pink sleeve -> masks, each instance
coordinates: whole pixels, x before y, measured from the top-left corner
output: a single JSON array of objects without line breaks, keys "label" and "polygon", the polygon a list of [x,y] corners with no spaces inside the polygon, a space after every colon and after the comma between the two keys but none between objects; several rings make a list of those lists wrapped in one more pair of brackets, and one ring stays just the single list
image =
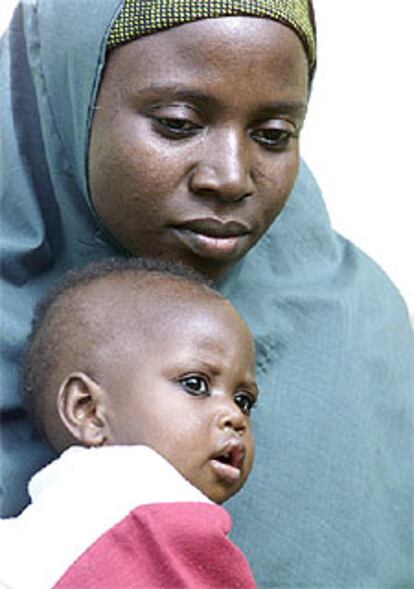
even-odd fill
[{"label": "pink sleeve", "polygon": [[227,537],[231,524],[230,516],[224,509],[216,505],[200,503],[165,503],[140,506],[131,512],[124,519],[103,535],[76,560],[57,583],[54,589],[72,589],[77,586],[86,589],[158,589],[173,588],[250,589],[256,587],[248,564],[243,554]]}]

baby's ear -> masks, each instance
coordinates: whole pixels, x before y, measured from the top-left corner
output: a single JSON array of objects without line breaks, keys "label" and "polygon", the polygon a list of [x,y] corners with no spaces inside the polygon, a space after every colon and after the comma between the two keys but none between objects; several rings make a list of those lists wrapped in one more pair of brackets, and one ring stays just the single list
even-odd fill
[{"label": "baby's ear", "polygon": [[82,372],[74,372],[69,375],[62,384],[59,390],[57,401],[57,407],[59,415],[69,432],[83,445],[88,446],[100,446],[104,444],[107,438],[107,425],[105,415],[105,407],[104,405],[105,393],[101,386],[86,374]]}]

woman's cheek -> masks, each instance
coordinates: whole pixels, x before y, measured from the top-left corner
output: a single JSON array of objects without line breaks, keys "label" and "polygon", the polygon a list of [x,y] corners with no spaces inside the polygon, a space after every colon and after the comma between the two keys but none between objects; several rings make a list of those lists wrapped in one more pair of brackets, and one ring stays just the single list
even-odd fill
[{"label": "woman's cheek", "polygon": [[299,158],[297,149],[281,155],[276,164],[272,166],[271,170],[263,170],[261,174],[262,182],[262,189],[258,192],[267,193],[266,205],[264,208],[267,226],[270,225],[283,208],[293,188],[299,169]]}]

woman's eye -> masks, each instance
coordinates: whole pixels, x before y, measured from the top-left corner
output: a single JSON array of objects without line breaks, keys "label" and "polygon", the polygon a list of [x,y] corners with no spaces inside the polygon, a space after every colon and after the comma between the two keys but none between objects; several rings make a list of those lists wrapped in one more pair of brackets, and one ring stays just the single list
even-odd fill
[{"label": "woman's eye", "polygon": [[190,136],[197,132],[201,127],[192,121],[188,119],[182,118],[162,117],[158,117],[154,119],[157,125],[161,130],[164,133],[173,138],[181,138]]},{"label": "woman's eye", "polygon": [[199,396],[208,395],[209,391],[209,385],[207,380],[205,377],[196,375],[190,375],[179,379],[179,382],[183,389],[188,393],[195,396]]},{"label": "woman's eye", "polygon": [[255,399],[253,399],[250,395],[243,393],[237,393],[234,397],[234,401],[240,409],[245,415],[249,416],[255,404]]},{"label": "woman's eye", "polygon": [[259,129],[251,133],[252,138],[258,143],[264,147],[268,149],[275,150],[282,150],[288,147],[290,140],[297,137],[297,133],[292,132],[287,130],[277,129]]}]

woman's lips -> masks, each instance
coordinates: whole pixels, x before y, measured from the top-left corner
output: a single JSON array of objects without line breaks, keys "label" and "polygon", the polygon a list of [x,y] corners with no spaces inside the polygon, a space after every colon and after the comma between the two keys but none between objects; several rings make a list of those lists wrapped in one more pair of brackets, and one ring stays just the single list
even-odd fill
[{"label": "woman's lips", "polygon": [[250,238],[250,230],[248,226],[237,221],[227,221],[225,222],[214,219],[198,219],[183,223],[172,228],[179,240],[195,253],[204,257],[225,258],[235,256],[240,250],[244,251],[246,244]]}]

